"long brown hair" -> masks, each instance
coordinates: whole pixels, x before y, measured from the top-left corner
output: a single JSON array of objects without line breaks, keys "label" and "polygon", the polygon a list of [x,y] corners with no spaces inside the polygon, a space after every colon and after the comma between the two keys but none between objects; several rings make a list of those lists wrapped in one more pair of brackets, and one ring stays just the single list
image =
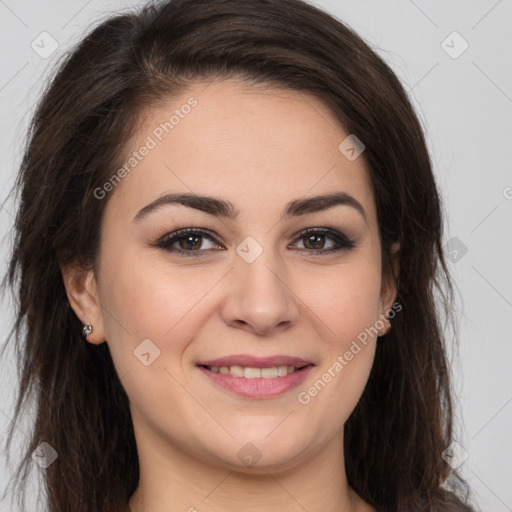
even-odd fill
[{"label": "long brown hair", "polygon": [[326,104],[347,131],[363,141],[377,208],[382,246],[383,272],[392,272],[389,249],[395,240],[401,243],[397,300],[403,308],[392,321],[393,329],[377,347],[373,369],[361,398],[345,426],[345,452],[347,479],[356,492],[380,511],[468,511],[466,483],[441,456],[453,437],[453,407],[443,318],[450,319],[453,288],[442,247],[443,213],[422,128],[405,90],[388,65],[348,26],[314,6],[299,0],[175,0],[152,3],[133,12],[112,16],[95,28],[69,53],[53,75],[33,117],[15,191],[20,194],[14,229],[14,245],[4,284],[12,287],[17,300],[16,320],[8,340],[14,340],[21,376],[14,417],[7,441],[8,448],[24,403],[32,399],[36,405],[36,416],[27,449],[16,473],[17,492],[21,496],[34,449],[46,441],[60,456],[43,474],[51,512],[118,512],[125,509],[138,483],[139,469],[134,433],[127,397],[113,365],[107,343],[96,345],[84,342],[79,321],[67,299],[59,264],[94,265],[98,252],[101,217],[109,195],[100,201],[93,192],[107,181],[126,159],[127,142],[137,129],[141,114],[161,99],[171,98],[194,81],[236,77],[254,84],[266,84],[314,95]]}]

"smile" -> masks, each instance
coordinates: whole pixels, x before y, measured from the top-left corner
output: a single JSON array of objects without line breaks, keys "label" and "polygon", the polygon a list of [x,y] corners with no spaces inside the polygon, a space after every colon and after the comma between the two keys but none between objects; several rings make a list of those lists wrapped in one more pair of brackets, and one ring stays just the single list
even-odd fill
[{"label": "smile", "polygon": [[285,356],[280,356],[265,358],[259,358],[251,356],[239,355],[211,361],[207,361],[197,364],[197,368],[217,387],[230,393],[247,398],[258,399],[272,398],[285,393],[300,385],[315,365],[302,359]]},{"label": "smile", "polygon": [[261,368],[253,367],[231,366],[232,367],[224,366],[219,367],[215,366],[203,366],[207,369],[213,372],[228,375],[228,374],[234,377],[242,377],[248,379],[260,378],[267,379],[271,379],[279,377],[283,377],[296,371],[299,369],[294,366],[278,366]]}]

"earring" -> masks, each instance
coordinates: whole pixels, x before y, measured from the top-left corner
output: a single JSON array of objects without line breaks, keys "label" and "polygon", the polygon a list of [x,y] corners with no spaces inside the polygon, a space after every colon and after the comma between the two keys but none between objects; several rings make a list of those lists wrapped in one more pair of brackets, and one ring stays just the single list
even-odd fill
[{"label": "earring", "polygon": [[82,335],[86,338],[92,333],[93,329],[92,325],[84,325],[82,331]]}]

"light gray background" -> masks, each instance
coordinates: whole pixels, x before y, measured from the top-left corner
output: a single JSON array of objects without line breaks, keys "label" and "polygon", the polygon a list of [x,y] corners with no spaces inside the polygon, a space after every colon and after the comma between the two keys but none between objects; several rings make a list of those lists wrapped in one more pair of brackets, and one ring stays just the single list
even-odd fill
[{"label": "light gray background", "polygon": [[[510,366],[512,359],[511,329],[512,325],[512,247],[510,231],[512,212],[512,176],[509,157],[512,138],[512,66],[511,51],[512,0],[446,1],[438,0],[317,0],[317,4],[352,26],[392,67],[408,89],[424,125],[448,215],[445,243],[456,237],[467,249],[467,253],[458,252],[451,264],[460,293],[460,359],[453,362],[459,401],[457,442],[469,453],[461,468],[482,510],[496,512],[512,511],[512,439],[512,382]],[[10,188],[21,156],[26,126],[48,70],[65,49],[78,40],[87,28],[110,12],[139,4],[144,2],[84,0],[56,1],[0,0],[0,143],[1,201]],[[4,432],[10,421],[16,369],[11,359],[6,358],[0,365],[0,432]],[[40,34],[46,30],[60,45],[48,59],[41,58],[30,46],[34,39],[42,47]],[[0,315],[2,343],[12,321],[11,301],[5,300]],[[0,235],[4,235],[12,224],[13,206],[8,204],[0,213]],[[0,484],[3,492],[8,473],[2,453]],[[0,249],[0,256],[5,264],[8,246],[6,238]],[[0,503],[0,512],[11,511],[9,503]],[[21,426],[17,431],[21,441],[25,434]],[[465,40],[469,46],[459,57]],[[34,503],[30,511],[40,508]]]}]

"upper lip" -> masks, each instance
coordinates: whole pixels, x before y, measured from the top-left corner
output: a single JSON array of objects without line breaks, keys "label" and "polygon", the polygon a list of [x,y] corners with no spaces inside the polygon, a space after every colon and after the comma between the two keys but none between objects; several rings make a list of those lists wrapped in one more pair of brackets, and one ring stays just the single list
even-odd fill
[{"label": "upper lip", "polygon": [[298,357],[282,355],[263,357],[258,357],[246,354],[238,354],[200,362],[197,364],[201,366],[226,367],[237,366],[259,368],[267,368],[281,366],[293,366],[299,368],[312,364],[314,364]]}]

